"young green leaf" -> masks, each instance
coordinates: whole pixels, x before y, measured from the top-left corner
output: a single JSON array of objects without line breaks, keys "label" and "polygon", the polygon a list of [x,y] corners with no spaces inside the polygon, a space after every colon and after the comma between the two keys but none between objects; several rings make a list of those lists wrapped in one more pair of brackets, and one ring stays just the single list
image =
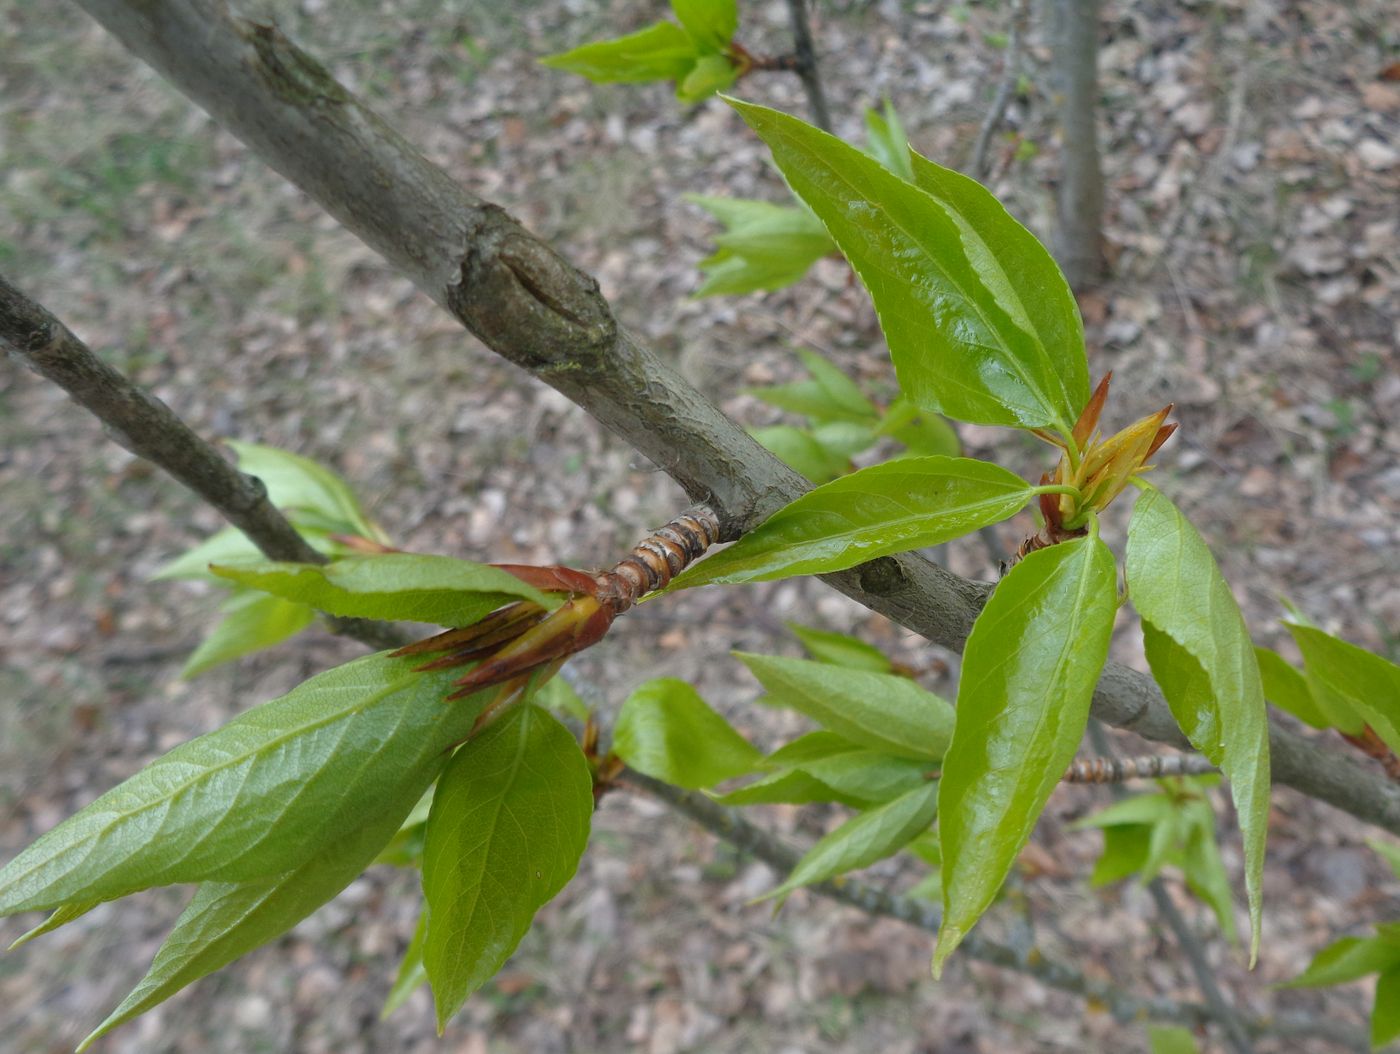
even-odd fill
[{"label": "young green leaf", "polygon": [[1344,937],[1320,951],[1303,973],[1280,986],[1284,988],[1319,987],[1352,982],[1370,974],[1400,968],[1400,944],[1389,942],[1379,937],[1362,938]]},{"label": "young green leaf", "polygon": [[819,219],[809,209],[754,200],[688,195],[686,199],[712,213],[727,230],[716,238],[716,252],[701,262],[700,267],[707,277],[694,296],[732,295],[783,288],[801,279],[816,260],[837,250]]},{"label": "young green leaf", "polygon": [[1145,870],[1153,833],[1156,828],[1145,824],[1110,825],[1103,829],[1103,850],[1095,864],[1091,877],[1091,884],[1095,888],[1115,883],[1131,875]]},{"label": "young green leaf", "polygon": [[737,30],[738,14],[735,0],[671,0],[672,11],[700,51],[721,51],[727,48]]},{"label": "young green leaf", "polygon": [[406,950],[380,1015],[382,1021],[387,1018],[402,1006],[416,989],[429,981],[423,959],[423,947],[426,935],[427,915],[425,911],[420,913],[414,933]]},{"label": "young green leaf", "polygon": [[51,932],[84,915],[99,905],[98,901],[64,905],[56,909],[42,922],[23,934],[10,944],[8,950],[12,951],[47,933]]},{"label": "young green leaf", "polygon": [[[1261,646],[1255,646],[1255,653],[1259,666],[1263,690],[1266,700],[1315,728],[1324,729],[1332,727],[1332,722],[1314,698],[1304,675],[1277,653]],[[1353,734],[1360,732],[1362,723],[1358,717]]]},{"label": "young green leaf", "polygon": [[1400,752],[1400,667],[1373,653],[1315,628],[1289,623],[1288,627],[1302,652],[1308,679],[1320,685],[1319,702],[1325,709],[1329,701],[1338,701],[1372,727],[1392,751]]},{"label": "young green leaf", "polygon": [[580,723],[587,721],[591,715],[591,708],[563,676],[556,676],[551,678],[538,687],[530,700],[544,708],[573,718]]},{"label": "young green leaf", "polygon": [[1244,843],[1246,884],[1251,920],[1251,963],[1257,956],[1261,919],[1262,872],[1268,819],[1270,775],[1268,729],[1262,683],[1254,650],[1235,599],[1199,533],[1162,493],[1149,489],[1138,498],[1129,524],[1126,567],[1130,598],[1142,617],[1147,659],[1173,713],[1190,742],[1226,774],[1236,808]]},{"label": "young green leaf", "polygon": [[802,859],[781,885],[762,898],[784,898],[795,889],[864,867],[897,852],[929,828],[937,814],[938,786],[936,781],[929,781],[893,800],[860,813],[817,842]]},{"label": "young green leaf", "polygon": [[810,655],[818,661],[847,668],[879,673],[892,673],[893,669],[890,660],[877,648],[857,638],[843,634],[811,628],[790,622],[786,624]]},{"label": "young green leaf", "polygon": [[672,590],[705,584],[771,580],[805,574],[818,574],[843,570],[882,556],[942,543],[1012,516],[1030,500],[1034,489],[1023,480],[999,466],[969,458],[933,457],[902,459],[865,468],[824,485],[796,499],[732,545],[688,568],[671,583]]},{"label": "young green leaf", "polygon": [[799,764],[793,767],[850,798],[868,802],[888,802],[928,782],[931,770],[928,762],[894,756],[871,750],[857,749],[845,751]]},{"label": "young green leaf", "polygon": [[920,456],[939,455],[953,457],[960,456],[962,452],[961,442],[956,432],[947,421],[938,415],[921,413],[902,395],[892,403],[876,427],[877,434],[890,436],[907,447],[904,456]]},{"label": "young green leaf", "polygon": [[1191,1031],[1182,1026],[1147,1025],[1150,1054],[1199,1054],[1199,1048]]},{"label": "young green leaf", "polygon": [[820,485],[831,481],[849,472],[852,466],[849,457],[822,444],[810,430],[787,425],[776,425],[751,430],[750,434],[757,442],[811,482]]},{"label": "young green leaf", "polygon": [[772,697],[763,701],[791,707],[853,743],[896,757],[935,762],[943,757],[955,719],[949,703],[904,677],[844,668],[819,662],[743,653],[736,653]]},{"label": "young green leaf", "polygon": [[393,659],[381,654],[358,659],[308,680],[283,697],[243,713],[219,729],[177,747],[34,842],[0,871],[0,915],[118,897],[153,886],[210,880],[241,881],[271,877],[293,869],[348,836],[387,794],[433,770],[442,751],[468,734],[481,707],[481,695],[446,705],[442,698],[458,671],[414,672],[415,659]]},{"label": "young green leaf", "polygon": [[698,56],[696,45],[683,28],[671,22],[659,22],[622,37],[589,43],[569,51],[540,59],[541,65],[578,74],[596,83],[619,82],[641,82],[659,80],[680,80],[690,71]]},{"label": "young green leaf", "polygon": [[1028,555],[1001,580],[974,625],[966,646],[956,709],[956,725],[943,764],[939,801],[943,860],[944,916],[934,956],[934,974],[995,897],[1052,792],[1071,761],[1086,727],[1093,690],[1105,661],[1116,610],[1116,568],[1111,552],[1095,535],[1058,544]]},{"label": "young green leaf", "polygon": [[807,804],[819,802],[836,802],[854,808],[866,808],[874,802],[853,798],[843,794],[798,769],[787,769],[764,777],[726,794],[714,797],[718,803],[729,806],[746,806],[764,804]]},{"label": "young green leaf", "polygon": [[[918,186],[911,185],[870,157],[830,135],[773,109],[729,100],[767,145],[795,193],[812,208],[870,291],[904,392],[922,409],[977,423],[1032,428],[1053,427],[1067,434],[1088,398],[1087,368],[1077,310],[1062,277],[1042,248],[1034,255],[1027,247],[1035,242],[982,187],[978,196],[959,183],[954,194],[942,200],[924,187],[917,155],[913,155]],[[928,184],[936,190],[948,181],[928,175]]]},{"label": "young green leaf", "polygon": [[1199,899],[1210,906],[1226,939],[1235,942],[1237,937],[1229,878],[1219,851],[1213,811],[1206,800],[1198,800],[1187,805],[1188,832],[1181,858],[1181,867],[1189,889]]},{"label": "young green leaf", "polygon": [[557,607],[560,599],[549,597],[503,570],[444,556],[391,553],[378,555],[348,557],[323,566],[269,561],[233,566],[216,566],[213,571],[223,578],[339,616],[419,621],[452,627],[469,626],[500,606],[518,600],[527,600],[549,609]]},{"label": "young green leaf", "polygon": [[305,604],[253,591],[237,591],[225,601],[221,608],[224,617],[214,630],[191,655],[179,673],[182,678],[191,679],[220,664],[275,645],[297,634],[316,619],[315,609]]},{"label": "young green leaf", "polygon": [[763,756],[706,703],[691,685],[675,678],[659,678],[643,683],[623,703],[614,734],[612,749],[627,764],[638,771],[680,787],[697,790],[755,770]]},{"label": "young green leaf", "polygon": [[891,102],[886,98],[880,112],[870,107],[864,112],[867,132],[868,152],[887,169],[906,182],[914,182],[914,176],[908,139],[900,119]]},{"label": "young green leaf", "polygon": [[799,349],[798,354],[810,375],[808,379],[787,384],[747,389],[748,392],[781,409],[811,417],[815,421],[845,421],[869,426],[878,419],[877,411],[858,386],[840,370],[815,352]]},{"label": "young green leaf", "polygon": [[227,445],[237,453],[239,470],[261,479],[273,504],[286,511],[316,514],[324,531],[359,535],[380,542],[388,541],[380,529],[369,520],[350,486],[339,476],[313,460],[270,446],[227,440]]},{"label": "young green leaf", "polygon": [[422,957],[433,990],[439,1031],[472,993],[500,969],[529,928],[537,910],[563,888],[575,872],[587,840],[593,807],[592,782],[587,762],[571,734],[547,711],[525,704],[489,726],[454,755],[439,782],[429,819],[423,862],[423,879],[428,919]]},{"label": "young green leaf", "polygon": [[738,77],[739,69],[727,56],[720,54],[707,54],[700,57],[678,85],[676,94],[678,101],[687,104],[694,104],[730,87]]},{"label": "young green leaf", "polygon": [[1374,1050],[1400,1038],[1400,964],[1381,973],[1377,979],[1374,998],[1372,1017],[1371,1043]]},{"label": "young green leaf", "polygon": [[193,982],[283,934],[342,890],[371,863],[378,851],[392,835],[443,763],[441,758],[383,796],[376,809],[363,812],[343,836],[292,870],[265,878],[241,882],[207,882],[201,885],[156,955],[144,978],[117,1008],[79,1045],[80,1052],[109,1030],[144,1013]]}]

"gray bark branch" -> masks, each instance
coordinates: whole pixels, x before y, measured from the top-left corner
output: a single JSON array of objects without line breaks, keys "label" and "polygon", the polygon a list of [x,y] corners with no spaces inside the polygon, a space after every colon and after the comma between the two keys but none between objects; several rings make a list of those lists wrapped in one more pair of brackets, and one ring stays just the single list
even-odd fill
[{"label": "gray bark branch", "polygon": [[[364,241],[402,269],[416,285],[495,351],[562,392],[672,476],[694,500],[716,509],[725,540],[737,537],[810,488],[617,323],[596,284],[497,207],[470,194],[427,160],[271,25],[237,17],[219,0],[80,0],[89,13]],[[991,586],[964,580],[913,554],[883,559],[824,579],[847,595],[941,645],[960,650]],[[1366,767],[1277,726],[1270,730],[1274,779],[1400,835],[1400,788]],[[1096,690],[1093,711],[1103,721],[1175,747],[1186,745],[1154,681],[1138,671],[1110,662]]]},{"label": "gray bark branch", "polygon": [[[262,481],[235,468],[163,403],[100,359],[56,317],[0,276],[0,347],[37,373],[64,389],[72,399],[102,421],[109,436],[123,448],[159,466],[221,513],[229,523],[241,530],[268,559],[323,564],[328,559],[309,545],[269,499]],[[368,620],[327,617],[330,630],[381,649],[401,646],[408,639],[393,626]]]},{"label": "gray bark branch", "polygon": [[[1253,1035],[1277,1034],[1325,1039],[1347,1050],[1368,1051],[1366,1038],[1343,1026],[1306,1017],[1283,1015],[1267,1020],[1241,1018],[1225,1005],[1213,1006],[1161,997],[1140,997],[1088,976],[1071,965],[1047,957],[1037,949],[1025,954],[973,932],[964,938],[958,951],[974,959],[1031,976],[1044,984],[1102,1004],[1120,1022],[1149,1019],[1193,1026],[1214,1022],[1227,1029],[1242,1029]],[[774,868],[783,878],[796,867],[803,854],[747,820],[738,811],[720,805],[702,793],[684,790],[628,768],[620,778],[621,785],[634,787],[654,796],[721,839]],[[803,887],[813,892],[873,915],[890,917],[932,933],[937,934],[942,916],[935,906],[924,901],[892,894],[858,879],[843,877]]]},{"label": "gray bark branch", "polygon": [[1101,239],[1104,193],[1097,132],[1098,82],[1097,76],[1100,0],[1048,0],[1053,46],[1056,88],[1059,99],[1061,142],[1061,167],[1058,226],[1053,241],[1053,252],[1072,288],[1077,291],[1094,284],[1106,271]]},{"label": "gray bark branch", "polygon": [[807,95],[815,125],[828,132],[832,131],[831,119],[818,67],[816,53],[806,6],[808,0],[787,0],[794,39],[794,50],[797,62],[796,71]]}]

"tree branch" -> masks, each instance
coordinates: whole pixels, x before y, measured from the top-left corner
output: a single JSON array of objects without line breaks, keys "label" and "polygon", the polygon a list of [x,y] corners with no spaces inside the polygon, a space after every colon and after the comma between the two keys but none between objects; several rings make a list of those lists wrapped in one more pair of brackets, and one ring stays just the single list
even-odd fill
[{"label": "tree branch", "polygon": [[[1093,978],[1069,965],[1046,957],[1036,949],[1023,954],[974,932],[965,937],[958,951],[976,960],[1029,975],[1044,984],[1104,1005],[1120,1023],[1145,1018],[1196,1027],[1213,1022],[1228,1028],[1232,1020],[1253,1035],[1279,1034],[1327,1039],[1341,1047],[1361,1052],[1370,1049],[1364,1037],[1340,1025],[1301,1017],[1281,1016],[1268,1020],[1240,1019],[1224,1006],[1227,1017],[1220,1021],[1216,1007],[1162,997],[1140,997]],[[803,855],[744,818],[738,811],[720,805],[702,793],[684,790],[627,768],[616,782],[657,798],[724,841],[773,867],[783,877],[794,869]],[[850,905],[868,914],[889,917],[937,934],[941,917],[937,908],[926,902],[888,893],[858,879],[844,877],[803,887],[822,896]]]},{"label": "tree branch", "polygon": [[[323,564],[328,559],[309,545],[269,499],[262,481],[236,469],[164,404],[100,359],[56,317],[27,297],[0,274],[0,347],[42,376],[63,388],[79,404],[102,421],[110,438],[132,453],[155,463],[221,513],[229,523],[241,530],[268,559]],[[377,649],[399,647],[409,639],[393,626],[369,620],[326,617],[327,626],[338,634],[351,636]]]},{"label": "tree branch", "polygon": [[[692,498],[717,510],[725,539],[735,538],[805,491],[810,485],[765,450],[618,324],[593,279],[580,272],[500,209],[463,190],[332,78],[323,67],[267,23],[236,17],[220,0],[79,0],[98,21],[406,275],[492,349],[565,394],[673,477]],[[960,650],[990,586],[960,578],[909,553],[824,578],[847,595],[941,645]],[[1270,730],[1274,779],[1400,835],[1400,787],[1352,760],[1320,748],[1277,725]],[[1154,681],[1139,672],[1111,662],[1096,689],[1093,713],[1108,723],[1174,746],[1186,745]]]},{"label": "tree branch", "polygon": [[831,120],[818,68],[816,54],[805,0],[787,0],[793,33],[796,62],[795,69],[807,94],[815,125],[828,132],[832,131]]}]

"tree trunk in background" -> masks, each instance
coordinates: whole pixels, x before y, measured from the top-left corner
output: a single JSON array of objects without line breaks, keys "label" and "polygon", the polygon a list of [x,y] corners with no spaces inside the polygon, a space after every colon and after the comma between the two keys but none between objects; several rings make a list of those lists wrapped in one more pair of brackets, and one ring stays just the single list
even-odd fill
[{"label": "tree trunk in background", "polygon": [[1098,95],[1097,66],[1101,0],[1045,0],[1054,56],[1055,93],[1059,97],[1062,166],[1058,205],[1058,227],[1053,238],[1052,251],[1075,291],[1092,286],[1106,274],[1102,245],[1103,186],[1096,122]]}]

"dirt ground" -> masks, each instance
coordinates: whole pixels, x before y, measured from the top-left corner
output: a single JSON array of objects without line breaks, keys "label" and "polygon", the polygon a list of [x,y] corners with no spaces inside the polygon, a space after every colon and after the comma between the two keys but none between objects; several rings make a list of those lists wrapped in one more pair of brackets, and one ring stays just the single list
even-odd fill
[{"label": "dirt ground", "polygon": [[[1400,440],[1383,422],[1400,408],[1400,106],[1394,9],[1386,0],[1107,3],[1102,75],[1112,281],[1084,299],[1093,374],[1115,370],[1115,424],[1174,400],[1181,429],[1159,459],[1159,479],[1210,538],[1259,642],[1289,648],[1277,623],[1285,595],[1323,626],[1393,658],[1400,647]],[[677,487],[564,399],[487,352],[394,272],[69,5],[26,0],[0,7],[0,269],[208,436],[270,442],[327,462],[352,480],[392,537],[406,548],[480,559],[601,564],[685,504]],[[114,1052],[714,1052],[950,1054],[1146,1050],[1146,1031],[1024,978],[956,959],[939,985],[927,975],[931,936],[798,894],[779,916],[751,901],[774,877],[654,803],[619,793],[606,799],[577,880],[547,909],[510,964],[437,1039],[426,991],[385,1022],[377,1016],[421,902],[412,875],[375,868],[297,929],[96,1044]],[[536,57],[660,18],[661,2],[304,1],[275,5],[282,25],[470,189],[508,208],[600,279],[621,319],[748,426],[781,420],[742,388],[794,376],[796,347],[822,350],[886,399],[894,382],[869,303],[835,260],[778,294],[690,300],[714,228],[684,192],[784,199],[762,147],[720,103],[682,110],[663,86],[598,86],[535,66]],[[0,860],[162,752],[358,651],[321,631],[185,684],[176,671],[215,618],[216,595],[193,585],[147,582],[154,568],[218,526],[217,518],[165,477],[121,451],[58,391],[9,363],[0,368]],[[574,664],[576,679],[605,713],[650,675],[683,676],[760,744],[798,730],[796,719],[751,704],[758,691],[729,650],[797,651],[784,619],[857,633],[917,668],[948,657],[811,581],[689,594],[645,607]],[[1272,820],[1262,961],[1253,974],[1174,879],[1168,884],[1203,937],[1229,998],[1252,1013],[1297,1009],[1360,1028],[1370,1005],[1369,984],[1306,992],[1273,992],[1328,941],[1400,914],[1400,884],[1363,842],[1377,832],[1283,788]],[[921,153],[962,166],[1001,72],[1005,4],[822,1],[816,26],[838,133],[860,140],[862,108],[890,96]],[[1109,801],[1103,790],[1061,788],[1039,829],[1035,861],[985,927],[1138,990],[1197,999],[1190,975],[1138,886],[1086,887],[1100,837],[1068,825]],[[164,889],[110,905],[0,960],[0,1052],[68,1051],[139,978],[187,893]],[[1023,86],[993,147],[994,188],[1035,231],[1048,234],[1057,157],[1043,48],[1036,33]],[[1002,430],[961,428],[968,451],[1034,476],[1051,464],[1044,449]],[[742,0],[741,40],[758,52],[785,50],[787,12],[780,0]],[[829,810],[774,808],[760,818],[794,842],[809,842],[839,818]],[[742,84],[744,96],[805,114],[797,82],[773,73]],[[945,554],[956,571],[989,578],[988,552],[973,538]],[[1222,804],[1223,854],[1238,877],[1238,833]],[[1140,663],[1135,626],[1122,622],[1114,653]],[[894,861],[870,877],[899,889],[916,868]],[[1260,1053],[1327,1049],[1287,1037],[1258,1043]],[[927,687],[952,696],[955,680],[930,674]],[[5,944],[34,920],[0,922]],[[1014,522],[999,532],[1009,550],[1026,531]]]}]

